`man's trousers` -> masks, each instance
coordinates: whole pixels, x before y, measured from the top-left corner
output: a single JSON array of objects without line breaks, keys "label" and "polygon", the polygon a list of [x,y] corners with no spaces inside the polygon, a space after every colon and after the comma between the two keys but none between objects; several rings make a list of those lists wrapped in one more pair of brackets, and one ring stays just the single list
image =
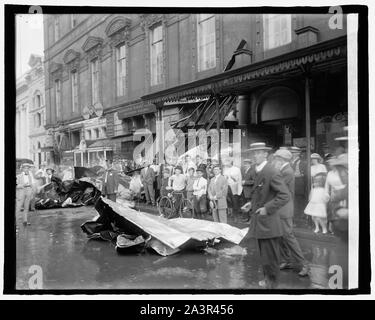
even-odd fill
[{"label": "man's trousers", "polygon": [[274,237],[276,238],[261,239],[257,239],[263,271],[266,282],[269,284],[270,288],[276,288],[279,279],[280,269],[279,270],[280,262],[280,237]]},{"label": "man's trousers", "polygon": [[307,262],[304,257],[302,251],[298,242],[293,232],[293,218],[281,218],[281,222],[283,230],[283,235],[280,240],[280,248],[281,260],[287,263],[291,263],[293,259],[298,263],[301,267],[307,265]]}]

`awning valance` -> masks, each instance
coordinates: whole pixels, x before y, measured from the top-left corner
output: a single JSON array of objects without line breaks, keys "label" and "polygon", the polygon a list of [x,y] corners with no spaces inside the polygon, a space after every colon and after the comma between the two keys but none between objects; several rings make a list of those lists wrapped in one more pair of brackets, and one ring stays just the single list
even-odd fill
[{"label": "awning valance", "polygon": [[150,103],[151,104],[143,102],[145,101],[140,101],[142,102],[139,102],[122,107],[118,112],[118,119],[123,119],[132,117],[136,116],[140,116],[145,114],[152,113],[156,112],[156,107],[154,104]]},{"label": "awning valance", "polygon": [[153,93],[142,97],[143,100],[148,103],[156,103],[173,102],[185,98],[193,99],[199,97],[208,97],[213,94],[220,94],[225,95],[231,93],[240,93],[247,89],[263,84],[271,79],[280,78],[280,74],[284,78],[288,76],[295,76],[302,73],[301,67],[310,64],[312,73],[330,68],[334,65],[346,66],[346,36],[337,38],[304,48],[300,49],[272,58],[260,61],[238,69],[226,71],[216,75]]}]

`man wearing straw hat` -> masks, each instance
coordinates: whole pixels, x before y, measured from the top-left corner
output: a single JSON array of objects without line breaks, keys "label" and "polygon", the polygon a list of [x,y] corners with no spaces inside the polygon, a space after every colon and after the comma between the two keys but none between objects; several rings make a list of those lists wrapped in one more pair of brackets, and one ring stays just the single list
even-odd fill
[{"label": "man wearing straw hat", "polygon": [[283,234],[280,245],[280,251],[282,262],[280,266],[281,270],[292,268],[292,257],[301,268],[299,272],[299,276],[307,276],[309,272],[308,263],[304,257],[299,244],[293,232],[294,201],[295,181],[294,172],[290,165],[293,156],[292,156],[291,152],[285,149],[278,149],[274,155],[274,162],[276,169],[280,170],[280,172],[289,191],[290,195],[290,199],[287,204],[280,208],[279,212],[283,229]]},{"label": "man wearing straw hat", "polygon": [[23,208],[23,225],[26,226],[31,224],[28,221],[28,215],[30,203],[32,199],[35,189],[35,180],[31,173],[30,169],[32,165],[28,163],[25,163],[21,165],[22,173],[17,176],[17,184],[16,188],[19,190],[19,194],[18,205],[17,211],[19,211],[22,206]]},{"label": "man wearing straw hat", "polygon": [[283,231],[279,213],[279,209],[289,202],[290,197],[289,192],[280,174],[267,160],[268,152],[272,149],[262,142],[251,144],[248,151],[252,152],[255,162],[255,176],[254,185],[251,196],[251,216],[249,228],[249,236],[257,240],[264,275],[264,279],[258,283],[262,288],[272,289],[277,287],[280,273],[280,239],[283,235]]}]

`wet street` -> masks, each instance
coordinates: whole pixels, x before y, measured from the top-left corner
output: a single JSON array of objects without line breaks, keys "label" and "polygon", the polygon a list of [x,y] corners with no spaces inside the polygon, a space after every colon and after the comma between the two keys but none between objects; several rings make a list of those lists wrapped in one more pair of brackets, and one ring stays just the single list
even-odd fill
[{"label": "wet street", "polygon": [[[86,235],[81,230],[80,225],[96,216],[96,210],[91,207],[79,207],[81,208],[47,210],[30,213],[31,226],[20,226],[16,237],[17,259],[17,276],[16,289],[29,289],[29,280],[33,273],[29,267],[41,266],[43,289],[259,289],[258,282],[262,277],[258,255],[254,240],[245,238],[240,245],[222,244],[205,252],[183,252],[173,256],[165,257],[149,252],[137,255],[121,255],[116,252],[114,245],[108,242],[87,239]],[[299,239],[305,257],[311,262],[311,277],[300,278],[295,270],[281,271],[280,288],[296,289],[329,288],[329,267],[333,265],[343,266],[345,274],[347,262],[346,246],[338,241],[333,242],[308,239]]]}]

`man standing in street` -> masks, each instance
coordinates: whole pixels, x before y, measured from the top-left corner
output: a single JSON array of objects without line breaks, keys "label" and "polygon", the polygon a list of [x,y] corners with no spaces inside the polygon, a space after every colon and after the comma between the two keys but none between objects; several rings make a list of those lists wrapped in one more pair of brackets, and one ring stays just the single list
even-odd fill
[{"label": "man standing in street", "polygon": [[215,222],[227,223],[227,201],[228,183],[226,178],[221,173],[221,169],[220,165],[215,165],[213,169],[214,175],[209,184],[208,191],[208,195],[209,197],[213,215],[213,218]]},{"label": "man standing in street", "polygon": [[251,210],[252,214],[249,227],[249,236],[256,239],[258,246],[264,274],[264,279],[258,283],[262,288],[272,289],[277,287],[280,273],[280,238],[283,234],[280,217],[278,210],[288,202],[290,197],[288,190],[282,179],[281,174],[267,161],[268,151],[272,149],[263,142],[251,144],[248,150],[253,153],[256,166],[255,168],[256,174],[251,198],[252,206]]},{"label": "man standing in street", "polygon": [[230,209],[231,209],[234,222],[238,222],[239,217],[240,201],[240,197],[242,193],[243,186],[242,185],[242,177],[240,168],[233,166],[233,159],[229,158],[224,159],[224,164],[223,175],[227,178],[229,187],[228,190],[228,204]]},{"label": "man standing in street", "polygon": [[18,202],[17,213],[20,212],[23,206],[23,225],[26,226],[31,225],[28,221],[28,215],[29,211],[30,203],[33,197],[35,189],[35,181],[30,170],[31,166],[33,166],[28,163],[24,163],[21,168],[23,172],[17,176],[17,184],[16,188],[18,191]]},{"label": "man standing in street", "polygon": [[292,258],[296,261],[301,269],[298,276],[307,276],[309,273],[308,263],[304,257],[299,244],[293,232],[294,199],[295,185],[295,181],[294,172],[290,165],[290,161],[292,160],[292,153],[284,149],[278,149],[274,155],[274,164],[276,169],[279,170],[290,194],[290,200],[281,208],[279,210],[283,232],[280,245],[280,253],[282,262],[280,266],[281,270],[292,268]]},{"label": "man standing in street", "polygon": [[156,205],[155,198],[154,182],[155,178],[155,173],[153,169],[151,168],[150,163],[146,160],[144,163],[144,167],[141,171],[141,180],[144,187],[145,194],[146,200],[146,204],[150,204],[154,206]]},{"label": "man standing in street", "polygon": [[118,191],[119,179],[119,177],[117,173],[113,168],[113,164],[112,160],[107,160],[106,169],[104,176],[103,190],[103,194],[110,200],[116,202],[116,195]]},{"label": "man standing in street", "polygon": [[[243,194],[245,204],[251,201],[251,192],[254,185],[255,172],[255,168],[252,164],[252,160],[250,159],[244,159],[244,167],[242,176]],[[250,217],[247,212],[244,215],[244,222],[249,222],[250,218]]]},{"label": "man standing in street", "polygon": [[306,163],[301,160],[301,154],[302,150],[298,147],[293,146],[289,148],[293,157],[291,162],[291,166],[294,171],[295,181],[295,185],[294,206],[295,216],[300,217],[304,217],[304,209],[306,206],[306,196],[305,198],[306,190],[306,179],[305,175],[306,171]]}]

